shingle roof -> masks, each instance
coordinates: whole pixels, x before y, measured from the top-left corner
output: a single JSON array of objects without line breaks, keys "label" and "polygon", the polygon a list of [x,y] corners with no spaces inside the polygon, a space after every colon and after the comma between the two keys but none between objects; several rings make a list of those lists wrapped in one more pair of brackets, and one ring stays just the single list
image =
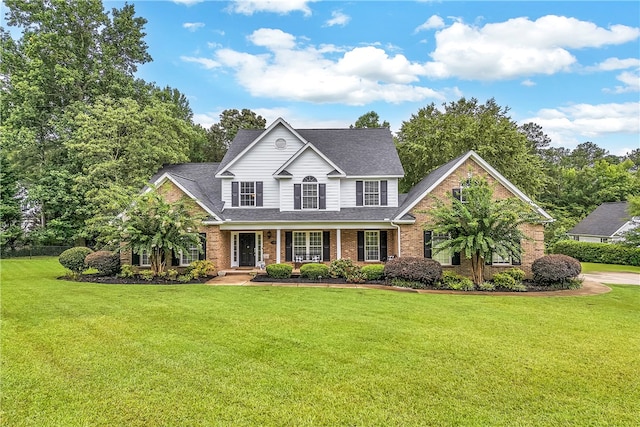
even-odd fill
[{"label": "shingle roof", "polygon": [[572,235],[583,235],[605,237],[610,237],[626,223],[630,220],[630,216],[628,212],[628,202],[611,202],[602,204],[570,230],[566,233]]},{"label": "shingle roof", "polygon": [[[395,147],[391,133],[387,128],[355,128],[351,129],[296,129],[300,136],[309,142],[349,176],[404,176],[404,171]],[[219,166],[219,170],[223,169],[246,148],[262,134],[263,130],[252,130],[240,129]]]}]

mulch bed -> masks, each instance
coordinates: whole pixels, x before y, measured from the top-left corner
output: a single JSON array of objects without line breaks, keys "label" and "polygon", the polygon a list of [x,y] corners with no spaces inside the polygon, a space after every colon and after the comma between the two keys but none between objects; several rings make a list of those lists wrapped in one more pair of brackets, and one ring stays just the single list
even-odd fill
[{"label": "mulch bed", "polygon": [[[165,278],[155,277],[151,280],[146,280],[139,277],[125,278],[114,276],[101,276],[88,274],[86,275],[81,275],[76,281],[81,282],[85,282],[105,284],[118,284],[141,285],[171,285],[194,284],[202,284],[212,279],[212,277],[205,277],[192,280],[188,282],[182,282]],[[57,278],[60,280],[71,280],[67,277],[63,276]]]}]

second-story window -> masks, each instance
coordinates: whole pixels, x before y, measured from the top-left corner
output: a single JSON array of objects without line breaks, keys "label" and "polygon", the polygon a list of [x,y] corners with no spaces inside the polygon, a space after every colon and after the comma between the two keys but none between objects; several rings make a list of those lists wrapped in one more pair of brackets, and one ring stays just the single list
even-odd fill
[{"label": "second-story window", "polygon": [[303,179],[302,190],[302,209],[318,209],[318,184],[316,178],[312,176],[308,176]]},{"label": "second-story window", "polygon": [[240,182],[240,206],[255,206],[255,182]]},{"label": "second-story window", "polygon": [[379,181],[364,181],[364,206],[377,206],[380,204],[379,199]]}]

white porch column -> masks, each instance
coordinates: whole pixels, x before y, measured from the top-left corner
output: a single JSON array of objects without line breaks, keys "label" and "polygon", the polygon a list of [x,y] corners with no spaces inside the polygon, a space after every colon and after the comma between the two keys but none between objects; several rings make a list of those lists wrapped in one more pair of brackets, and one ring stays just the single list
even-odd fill
[{"label": "white porch column", "polygon": [[341,259],[341,229],[337,228],[339,229],[336,229],[336,246],[337,250],[336,257],[337,259]]},{"label": "white porch column", "polygon": [[276,263],[281,263],[281,229],[277,227],[276,232]]}]

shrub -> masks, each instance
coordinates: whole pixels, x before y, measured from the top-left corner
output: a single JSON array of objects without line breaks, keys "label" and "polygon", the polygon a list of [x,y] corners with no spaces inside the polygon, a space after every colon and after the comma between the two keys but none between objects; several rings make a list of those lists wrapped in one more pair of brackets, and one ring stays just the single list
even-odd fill
[{"label": "shrub", "polygon": [[288,264],[268,264],[266,268],[267,275],[272,278],[281,279],[285,279],[290,278],[292,273],[293,267]]},{"label": "shrub", "polygon": [[491,282],[489,282],[485,281],[478,286],[478,289],[481,291],[494,291],[495,289],[495,285]]},{"label": "shrub", "polygon": [[86,256],[93,252],[90,248],[84,247],[75,247],[64,251],[59,257],[59,261],[62,266],[70,270],[75,273],[79,274],[86,269],[85,260]]},{"label": "shrub", "polygon": [[357,269],[347,275],[346,281],[349,283],[364,283],[367,279],[367,278],[363,271],[359,269]]},{"label": "shrub", "polygon": [[134,269],[131,265],[127,264],[123,264],[125,265],[122,265],[120,270],[119,277],[126,278],[130,278],[134,277],[135,273]]},{"label": "shrub", "polygon": [[120,270],[120,259],[119,254],[108,251],[97,251],[87,255],[85,259],[85,265],[89,268],[95,268],[98,272],[99,275],[108,276],[116,275]]},{"label": "shrub", "polygon": [[534,281],[543,285],[549,285],[566,281],[579,275],[581,271],[581,265],[576,259],[566,255],[558,254],[547,255],[535,260],[532,265],[532,272]]},{"label": "shrub", "polygon": [[474,285],[471,279],[468,278],[451,271],[445,271],[442,276],[438,284],[438,288],[445,289],[458,290],[469,291],[474,289]]},{"label": "shrub", "polygon": [[382,280],[384,277],[384,270],[385,266],[381,264],[373,264],[371,265],[366,265],[361,268],[361,271],[366,279],[367,280]]},{"label": "shrub", "polygon": [[187,270],[194,278],[205,277],[209,274],[207,273],[214,271],[215,267],[212,261],[204,260],[198,260],[190,263],[190,264]]},{"label": "shrub", "polygon": [[496,288],[501,290],[514,291],[526,291],[526,286],[525,286],[514,278],[513,276],[506,272],[502,273],[497,273],[493,275],[493,283]]},{"label": "shrub", "polygon": [[154,272],[151,270],[141,270],[139,274],[143,279],[148,281],[152,281],[155,276]]},{"label": "shrub", "polygon": [[390,280],[390,282],[392,286],[408,288],[417,289],[426,289],[427,287],[424,283],[417,281],[407,280],[399,278],[394,278]]},{"label": "shrub", "polygon": [[518,283],[522,282],[525,278],[526,274],[524,270],[514,267],[505,271],[504,273],[509,275],[510,276]]},{"label": "shrub", "polygon": [[323,277],[325,278],[329,277],[329,268],[327,265],[318,263],[312,263],[308,264],[305,264],[300,267],[300,273],[301,277],[310,279],[315,280],[319,279]]},{"label": "shrub", "polygon": [[167,275],[168,279],[173,281],[177,279],[179,273],[178,272],[176,269],[170,269],[167,271]]},{"label": "shrub", "polygon": [[177,278],[178,282],[185,283],[189,282],[194,279],[193,275],[190,273],[186,273],[182,275],[179,275]]},{"label": "shrub", "polygon": [[436,261],[428,258],[408,257],[399,257],[389,261],[385,264],[384,273],[385,277],[389,280],[396,279],[394,278],[420,282],[430,286],[435,283],[442,277],[442,266]]},{"label": "shrub", "polygon": [[336,278],[343,278],[347,279],[349,276],[359,269],[350,259],[338,259],[331,262],[329,269],[329,273],[331,277]]},{"label": "shrub", "polygon": [[589,242],[581,242],[570,240],[565,240],[556,243],[551,251],[555,254],[562,254],[570,256],[580,261],[586,262],[627,265],[640,266],[640,248],[629,247],[619,244],[593,243]]}]

